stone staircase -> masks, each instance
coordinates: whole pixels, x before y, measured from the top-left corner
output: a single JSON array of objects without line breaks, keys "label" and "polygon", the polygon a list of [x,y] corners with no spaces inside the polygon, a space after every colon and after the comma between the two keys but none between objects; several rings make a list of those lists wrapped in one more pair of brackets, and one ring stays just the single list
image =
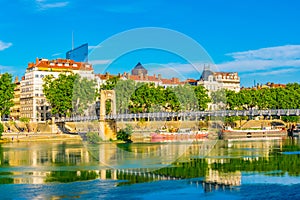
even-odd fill
[{"label": "stone staircase", "polygon": [[19,131],[15,126],[14,124],[9,122],[5,122],[4,124],[5,126],[4,127],[4,131],[7,132],[19,132]]},{"label": "stone staircase", "polygon": [[102,123],[106,123],[104,125],[104,131],[106,140],[107,140],[111,139],[116,140],[116,125],[115,121],[107,121]]}]

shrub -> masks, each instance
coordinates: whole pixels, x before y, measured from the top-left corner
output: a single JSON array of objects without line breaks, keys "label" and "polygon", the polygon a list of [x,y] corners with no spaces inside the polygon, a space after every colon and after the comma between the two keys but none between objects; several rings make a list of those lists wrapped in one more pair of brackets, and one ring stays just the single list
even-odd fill
[{"label": "shrub", "polygon": [[127,142],[131,142],[131,139],[130,138],[133,131],[133,129],[131,125],[128,124],[127,123],[125,128],[118,131],[117,134],[117,139],[120,140]]},{"label": "shrub", "polygon": [[30,119],[25,117],[21,117],[19,120],[20,122],[29,123]]}]

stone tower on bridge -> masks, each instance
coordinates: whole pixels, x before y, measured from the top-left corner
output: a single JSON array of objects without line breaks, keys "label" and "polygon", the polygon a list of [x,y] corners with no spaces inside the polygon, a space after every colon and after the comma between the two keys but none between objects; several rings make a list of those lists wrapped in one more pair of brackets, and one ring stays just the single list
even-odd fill
[{"label": "stone tower on bridge", "polygon": [[99,123],[100,129],[99,136],[104,140],[112,139],[116,139],[116,121],[114,120],[109,120],[105,118],[106,114],[107,114],[106,111],[107,110],[106,106],[106,102],[109,101],[111,106],[110,105],[110,109],[109,114],[114,115],[116,115],[116,98],[115,91],[113,90],[101,90],[100,93],[100,110]]}]

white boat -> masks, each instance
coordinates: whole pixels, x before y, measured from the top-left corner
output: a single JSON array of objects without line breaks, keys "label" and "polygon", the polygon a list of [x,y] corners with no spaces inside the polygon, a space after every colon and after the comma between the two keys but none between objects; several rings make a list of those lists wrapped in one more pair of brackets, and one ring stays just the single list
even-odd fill
[{"label": "white boat", "polygon": [[229,140],[233,140],[231,139],[238,140],[243,140],[252,138],[251,139],[251,140],[258,139],[264,139],[268,138],[273,139],[279,139],[284,137],[287,136],[287,130],[286,132],[285,128],[275,129],[266,128],[262,129],[253,129],[237,130],[233,129],[230,127],[226,127],[220,132],[219,137],[220,139]]}]

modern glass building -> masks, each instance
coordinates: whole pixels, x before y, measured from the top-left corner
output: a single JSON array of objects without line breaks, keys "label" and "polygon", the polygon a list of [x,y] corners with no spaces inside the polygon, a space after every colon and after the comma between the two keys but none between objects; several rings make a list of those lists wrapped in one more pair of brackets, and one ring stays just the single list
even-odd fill
[{"label": "modern glass building", "polygon": [[67,52],[66,55],[66,59],[75,60],[73,61],[80,62],[88,62],[88,43],[84,44]]}]

